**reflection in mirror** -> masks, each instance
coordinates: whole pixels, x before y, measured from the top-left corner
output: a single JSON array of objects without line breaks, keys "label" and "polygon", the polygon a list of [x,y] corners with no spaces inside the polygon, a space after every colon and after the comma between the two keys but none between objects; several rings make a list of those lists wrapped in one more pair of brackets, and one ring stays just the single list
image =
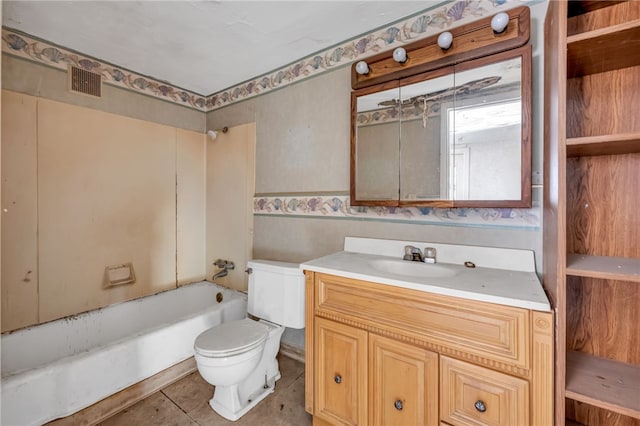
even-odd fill
[{"label": "reflection in mirror", "polygon": [[401,118],[400,173],[400,200],[437,200],[443,198],[440,194],[446,194],[447,185],[446,165],[441,160],[446,158],[446,145],[441,142],[441,109],[442,101],[448,98],[453,99],[451,89],[455,86],[453,72],[445,75],[401,87],[402,107]]},{"label": "reflection in mirror", "polygon": [[[352,205],[427,206],[449,207],[454,206],[530,207],[530,122],[531,100],[530,83],[531,47],[525,47],[417,75],[352,92]],[[390,90],[390,83],[398,84]]]},{"label": "reflection in mirror", "polygon": [[394,88],[358,97],[356,106],[357,116],[356,134],[357,142],[355,155],[357,160],[355,191],[359,200],[397,200],[399,184],[399,164],[398,159],[400,135],[399,110],[398,106],[400,97],[399,90],[396,84]]},{"label": "reflection in mirror", "polygon": [[521,56],[465,71],[455,71],[456,88],[467,88],[463,90],[456,90],[453,103],[445,105],[446,113],[446,141],[449,154],[448,175],[449,184],[447,197],[454,200],[519,200],[521,196],[521,136],[522,132],[521,85]]}]

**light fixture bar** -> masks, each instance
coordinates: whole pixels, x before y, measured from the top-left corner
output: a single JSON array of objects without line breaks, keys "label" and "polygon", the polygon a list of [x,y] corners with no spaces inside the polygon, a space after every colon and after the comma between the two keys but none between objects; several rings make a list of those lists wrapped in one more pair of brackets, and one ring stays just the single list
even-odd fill
[{"label": "light fixture bar", "polygon": [[456,63],[486,56],[523,46],[530,40],[530,9],[526,6],[520,6],[464,25],[402,46],[390,51],[383,52],[352,64],[352,88],[357,89],[387,82],[452,65]]}]

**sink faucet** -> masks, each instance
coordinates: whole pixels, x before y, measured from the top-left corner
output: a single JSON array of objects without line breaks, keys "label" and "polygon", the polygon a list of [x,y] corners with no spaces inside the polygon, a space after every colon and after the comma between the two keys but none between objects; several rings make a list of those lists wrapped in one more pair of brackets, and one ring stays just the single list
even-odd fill
[{"label": "sink faucet", "polygon": [[424,250],[424,256],[419,248],[409,245],[405,246],[405,254],[403,257],[404,260],[431,263],[436,264],[436,249],[432,247],[426,247]]},{"label": "sink faucet", "polygon": [[424,260],[422,260],[426,263],[431,263],[435,264],[436,262],[436,249],[433,247],[425,247],[424,252]]},{"label": "sink faucet", "polygon": [[424,258],[420,249],[416,247],[410,245],[406,245],[408,246],[405,246],[405,254],[403,258],[404,260],[413,261],[423,262]]}]

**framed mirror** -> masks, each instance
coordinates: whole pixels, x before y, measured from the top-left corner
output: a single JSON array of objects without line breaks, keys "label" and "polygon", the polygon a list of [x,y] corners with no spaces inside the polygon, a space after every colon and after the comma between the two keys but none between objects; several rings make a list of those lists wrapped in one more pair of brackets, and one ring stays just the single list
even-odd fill
[{"label": "framed mirror", "polygon": [[531,46],[520,48],[374,86],[352,91],[351,166],[351,205],[363,205],[458,207],[529,207],[531,202]]}]

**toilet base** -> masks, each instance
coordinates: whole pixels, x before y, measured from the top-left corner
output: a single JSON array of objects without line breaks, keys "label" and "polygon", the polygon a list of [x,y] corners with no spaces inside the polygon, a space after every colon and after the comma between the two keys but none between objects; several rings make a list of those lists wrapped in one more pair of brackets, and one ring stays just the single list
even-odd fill
[{"label": "toilet base", "polygon": [[284,331],[284,327],[275,325],[262,320],[260,321],[269,326],[269,334],[265,344],[262,356],[256,368],[251,372],[249,376],[239,383],[227,386],[216,386],[213,397],[209,403],[213,410],[228,420],[236,421],[267,396],[274,392],[275,384],[281,377],[276,356],[279,350],[281,336]]},{"label": "toilet base", "polygon": [[267,381],[266,385],[247,399],[244,404],[240,401],[238,385],[233,385],[225,387],[216,387],[214,396],[208,403],[214,411],[226,419],[232,421],[236,421],[269,395],[275,391],[275,382],[281,378],[279,372],[278,375]]}]

